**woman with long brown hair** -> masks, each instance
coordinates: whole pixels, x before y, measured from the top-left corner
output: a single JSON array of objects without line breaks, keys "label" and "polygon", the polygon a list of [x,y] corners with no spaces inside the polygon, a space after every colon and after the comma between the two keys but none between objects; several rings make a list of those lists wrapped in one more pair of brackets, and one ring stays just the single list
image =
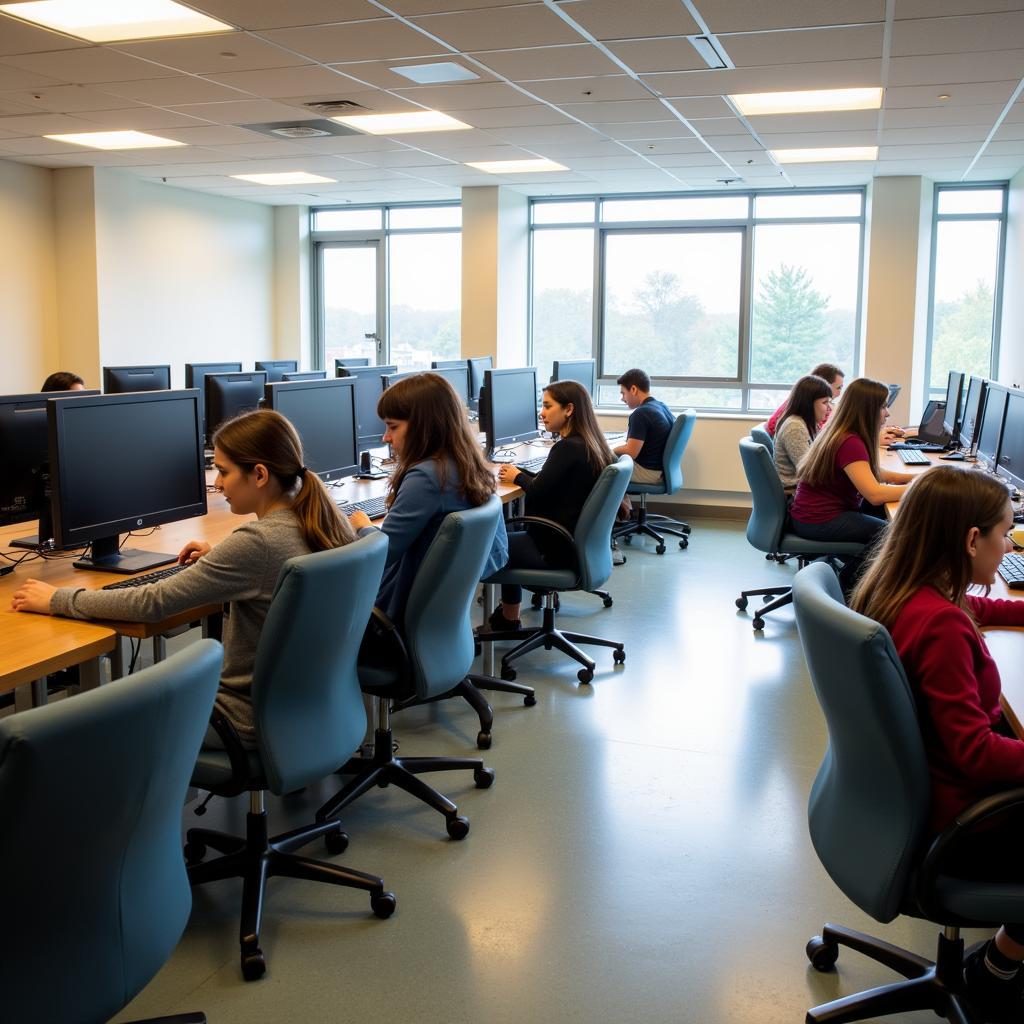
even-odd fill
[{"label": "woman with long brown hair", "polygon": [[[276,411],[264,410],[241,415],[221,426],[213,438],[216,485],[236,515],[256,515],[215,546],[192,540],[179,552],[178,563],[189,568],[146,586],[110,591],[68,587],[56,589],[38,580],[29,580],[14,594],[13,605],[17,610],[84,618],[155,622],[191,608],[228,603],[223,629],[224,663],[216,706],[247,746],[255,743],[251,701],[251,685],[257,645],[282,566],[289,558],[345,545],[356,537],[315,473],[305,468],[301,440],[291,423]],[[217,745],[219,739],[211,727],[204,742]]]},{"label": "woman with long brown hair", "polygon": [[[938,834],[970,805],[991,793],[1024,784],[1024,742],[1014,737],[1000,709],[1001,678],[979,629],[988,626],[1024,626],[1024,601],[991,599],[967,594],[970,587],[990,588],[1004,554],[1011,549],[1012,509],[1005,486],[987,473],[944,465],[928,471],[912,484],[879,551],[852,595],[852,608],[887,627],[916,698],[931,779],[930,833]],[[969,996],[985,1021],[1024,1020],[1023,983],[1024,925],[1002,927],[993,940],[966,960],[965,971]],[[1021,857],[1024,825],[1006,814],[964,840],[954,862],[943,867],[944,873],[1020,884],[1024,879]]]},{"label": "woman with long brown hair", "polygon": [[[573,533],[583,507],[602,470],[616,460],[601,431],[588,391],[576,381],[566,380],[549,383],[544,389],[540,417],[546,428],[560,436],[537,475],[505,463],[499,470],[500,480],[518,483],[525,493],[527,515],[552,519]],[[575,564],[575,558],[564,542],[550,532],[515,532],[509,536],[509,566],[524,568],[558,568]],[[496,630],[519,628],[522,588],[516,585],[502,585],[501,603],[491,617],[490,626]]]},{"label": "woman with long brown hair", "polygon": [[[446,514],[483,505],[495,491],[495,479],[470,428],[467,410],[452,385],[438,374],[426,372],[400,380],[383,392],[376,411],[387,427],[382,440],[390,444],[398,465],[389,484],[388,513],[380,528],[390,538],[387,562],[376,605],[400,628],[405,606],[417,571]],[[504,566],[507,556],[507,540],[503,519],[498,526],[484,574],[489,575]],[[356,530],[371,524],[364,512],[355,512],[349,521]]]}]

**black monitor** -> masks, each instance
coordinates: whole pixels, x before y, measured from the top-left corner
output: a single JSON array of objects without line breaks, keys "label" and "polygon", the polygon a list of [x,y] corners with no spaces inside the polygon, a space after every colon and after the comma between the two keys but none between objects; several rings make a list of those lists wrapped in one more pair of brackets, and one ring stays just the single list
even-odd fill
[{"label": "black monitor", "polygon": [[493,367],[493,360],[491,356],[469,358],[467,362],[470,376],[469,385],[470,407],[474,410],[478,408],[479,395],[484,383],[484,373]]},{"label": "black monitor", "polygon": [[961,392],[965,374],[955,371],[949,371],[945,403],[945,411],[943,417],[943,430],[955,444],[959,433],[961,406]]},{"label": "black monitor", "polygon": [[[411,371],[385,373],[381,375],[381,383],[382,391],[399,381],[418,375],[424,371],[411,370]],[[388,369],[384,367],[378,367],[378,369]]]},{"label": "black monitor", "polygon": [[567,360],[554,360],[551,382],[562,380],[571,380],[580,383],[592,397],[595,397],[596,379],[596,363],[594,358],[589,359]]},{"label": "black monitor", "polygon": [[263,397],[268,375],[262,371],[244,371],[228,373],[208,374],[204,378],[205,394],[206,424],[211,442],[213,437],[220,425],[242,413],[257,410]]},{"label": "black monitor", "polygon": [[0,525],[39,520],[39,527],[37,535],[18,538],[10,542],[13,546],[35,548],[52,540],[53,534],[50,506],[50,483],[47,408],[47,400],[58,397],[92,397],[101,394],[98,390],[36,393],[0,396]]},{"label": "black monitor", "polygon": [[484,387],[480,396],[480,421],[486,435],[487,452],[492,455],[498,447],[538,437],[540,433],[538,422],[536,367],[531,367],[486,370]]},{"label": "black monitor", "polygon": [[47,403],[55,540],[64,545],[92,544],[90,555],[74,563],[75,567],[123,574],[132,573],[176,561],[177,554],[120,549],[119,535],[206,514],[207,506],[198,391],[194,389],[78,398],[56,398]]},{"label": "black monitor", "polygon": [[453,366],[436,366],[430,371],[449,381],[462,401],[466,403],[469,399],[469,367],[464,364]]},{"label": "black monitor", "polygon": [[381,445],[385,428],[383,422],[377,414],[377,406],[383,390],[381,376],[397,373],[397,365],[370,365],[353,367],[340,367],[338,373],[355,379],[355,397],[357,428],[357,443],[361,449]]},{"label": "black monitor", "polygon": [[116,367],[106,366],[102,367],[103,392],[107,394],[116,394],[145,391],[166,390],[171,386],[170,365],[140,365],[138,366],[120,366]]},{"label": "black monitor", "polygon": [[209,435],[206,429],[205,418],[205,375],[212,373],[242,372],[242,362],[226,362],[222,363],[185,363],[185,387],[189,389],[198,389],[200,393],[200,405],[203,418],[203,425],[204,437],[208,443]]},{"label": "black monitor", "polygon": [[343,358],[337,358],[334,360],[335,368],[335,376],[342,376],[337,371],[342,368],[351,367],[362,367],[371,365],[368,357],[345,357]]},{"label": "black monitor", "polygon": [[963,405],[959,435],[959,446],[973,454],[981,421],[981,415],[984,405],[984,397],[987,385],[984,379],[971,375]]},{"label": "black monitor", "polygon": [[322,380],[326,379],[326,371],[321,370],[319,371],[287,372],[283,374],[282,380],[285,382],[308,381]]},{"label": "black monitor", "polygon": [[901,385],[897,384],[888,384],[888,395],[886,401],[886,407],[889,408],[893,405],[901,391]]},{"label": "black monitor", "polygon": [[1006,409],[1003,424],[1002,436],[996,469],[996,474],[1018,489],[1024,489],[1024,391],[1012,388],[1006,393]]},{"label": "black monitor", "polygon": [[266,373],[266,382],[270,383],[282,381],[284,372],[298,372],[298,364],[297,360],[278,360],[276,361],[256,361],[254,367],[255,371],[262,371]]},{"label": "black monitor", "polygon": [[331,378],[267,384],[265,390],[265,406],[282,413],[293,425],[301,437],[306,465],[325,481],[353,475],[358,472],[358,449],[356,441],[355,382],[353,378]]},{"label": "black monitor", "polygon": [[997,464],[1003,431],[1003,422],[1006,408],[1007,394],[1006,390],[990,385],[987,390],[981,424],[977,439],[976,459],[986,469],[994,470]]}]

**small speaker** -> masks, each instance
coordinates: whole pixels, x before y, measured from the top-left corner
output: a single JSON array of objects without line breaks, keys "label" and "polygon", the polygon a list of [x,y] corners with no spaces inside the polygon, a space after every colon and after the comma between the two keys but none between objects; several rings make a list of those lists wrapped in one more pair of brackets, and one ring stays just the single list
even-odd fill
[{"label": "small speaker", "polygon": [[360,451],[359,468],[361,473],[370,473],[372,468],[371,461],[371,455],[369,450]]}]

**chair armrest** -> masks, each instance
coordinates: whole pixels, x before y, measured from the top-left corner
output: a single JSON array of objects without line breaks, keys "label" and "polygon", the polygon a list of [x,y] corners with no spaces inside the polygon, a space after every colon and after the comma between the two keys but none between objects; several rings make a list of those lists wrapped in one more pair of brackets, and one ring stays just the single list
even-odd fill
[{"label": "chair armrest", "polygon": [[[374,606],[366,627],[357,660],[357,675],[360,663],[368,669],[374,667],[375,654],[379,665],[382,656],[388,660],[383,667],[389,670],[393,669],[402,686],[407,687],[411,685],[412,675],[412,667],[407,648],[400,632],[390,618],[378,607]],[[363,692],[376,693],[372,686]]]},{"label": "chair armrest", "polygon": [[527,515],[512,518],[506,521],[506,530],[519,524],[540,527],[548,532],[559,537],[566,542],[577,563],[572,568],[579,574],[579,557],[574,536],[562,525],[548,518]]}]

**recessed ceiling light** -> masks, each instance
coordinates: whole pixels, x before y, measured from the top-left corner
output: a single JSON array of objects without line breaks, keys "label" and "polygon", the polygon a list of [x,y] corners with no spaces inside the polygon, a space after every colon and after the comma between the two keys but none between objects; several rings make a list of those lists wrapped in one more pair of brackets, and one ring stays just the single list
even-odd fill
[{"label": "recessed ceiling light", "polygon": [[305,172],[296,171],[294,172],[283,172],[229,175],[230,177],[240,180],[265,185],[290,185],[324,183],[335,183],[337,180]]},{"label": "recessed ceiling light", "polygon": [[376,135],[390,135],[421,132],[468,130],[471,126],[438,111],[426,110],[401,113],[338,116],[331,119],[360,131]]},{"label": "recessed ceiling light", "polygon": [[749,116],[796,113],[880,109],[883,92],[881,87],[859,88],[740,94],[730,95],[731,99],[741,114]]},{"label": "recessed ceiling light", "polygon": [[0,4],[0,12],[37,25],[96,43],[166,37],[171,37],[234,31],[232,26],[202,14],[171,0],[91,0],[87,4],[77,0],[34,0],[30,2]]},{"label": "recessed ceiling light", "polygon": [[488,161],[480,162],[467,162],[467,166],[489,173],[498,174],[531,173],[549,171],[568,171],[567,167],[547,159],[525,159],[521,160]]},{"label": "recessed ceiling light", "polygon": [[389,69],[397,74],[419,84],[435,84],[478,79],[479,75],[454,62],[438,62],[436,63],[395,67]]},{"label": "recessed ceiling light", "polygon": [[939,94],[937,98],[941,101],[947,101],[951,98],[951,94],[945,93],[943,94]]},{"label": "recessed ceiling light", "polygon": [[855,147],[810,148],[804,149],[782,149],[770,151],[773,157],[780,163],[804,163],[854,161],[873,161],[877,160],[878,146]]},{"label": "recessed ceiling light", "polygon": [[52,134],[43,136],[50,140],[69,143],[81,146],[105,150],[123,150],[185,146],[183,142],[141,132],[126,130],[122,131],[94,132],[65,134]]}]

